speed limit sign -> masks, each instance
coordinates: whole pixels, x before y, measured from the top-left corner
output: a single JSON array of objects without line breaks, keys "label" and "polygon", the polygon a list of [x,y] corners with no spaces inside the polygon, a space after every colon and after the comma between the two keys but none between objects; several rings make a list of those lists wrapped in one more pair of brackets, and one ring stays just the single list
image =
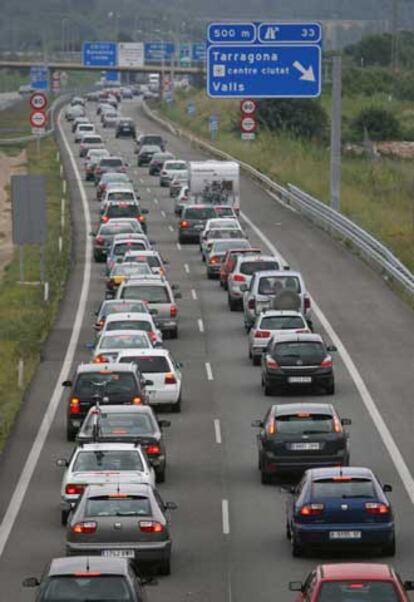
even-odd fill
[{"label": "speed limit sign", "polygon": [[243,99],[240,104],[240,108],[241,112],[245,115],[251,115],[255,113],[256,111],[257,106],[255,101],[251,99]]},{"label": "speed limit sign", "polygon": [[42,110],[46,108],[47,104],[47,99],[46,95],[40,92],[36,92],[31,95],[29,102],[33,110]]}]

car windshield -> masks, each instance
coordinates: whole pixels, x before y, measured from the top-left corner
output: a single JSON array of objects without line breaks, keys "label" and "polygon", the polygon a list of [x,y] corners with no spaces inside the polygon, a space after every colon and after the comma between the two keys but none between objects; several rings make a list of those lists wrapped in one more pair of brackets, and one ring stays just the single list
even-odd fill
[{"label": "car windshield", "polygon": [[136,334],[117,334],[113,335],[103,335],[99,343],[99,349],[117,349],[148,348],[148,340],[146,335]]},{"label": "car windshield", "polygon": [[318,598],[318,602],[400,602],[401,599],[397,592],[394,583],[383,581],[379,581],[359,580],[357,579],[352,581],[344,581],[326,582],[322,583]]},{"label": "car windshield", "polygon": [[[154,435],[155,427],[153,420],[149,414],[145,414],[141,412],[129,413],[124,412],[116,413],[112,413],[101,412],[99,420],[99,431],[102,436],[139,435]],[[82,428],[83,434],[91,434],[94,427],[94,416],[89,414],[85,424]]]},{"label": "car windshield", "polygon": [[191,208],[186,208],[182,218],[187,219],[194,219],[205,220],[216,217],[215,211],[213,207],[193,207]]},{"label": "car windshield", "polygon": [[39,595],[38,599],[42,602],[86,602],[112,602],[116,601],[123,602],[133,602],[134,598],[131,592],[125,577],[117,575],[95,575],[91,577],[86,576],[65,575],[47,578],[40,587]]},{"label": "car windshield", "polygon": [[152,331],[152,327],[151,323],[147,320],[117,320],[107,324],[106,331],[121,330],[140,330],[148,332]]},{"label": "car windshield", "polygon": [[91,498],[86,502],[85,513],[85,518],[98,517],[133,516],[152,516],[150,500],[146,497],[121,494],[117,498],[115,493],[114,496],[103,496]]},{"label": "car windshield", "polygon": [[300,342],[281,342],[276,344],[275,349],[275,356],[281,359],[294,357],[295,358],[300,358],[304,360],[310,359],[321,362],[326,355],[322,344],[318,342],[308,341],[304,341]]},{"label": "car windshield", "polygon": [[123,263],[121,264],[116,264],[112,271],[111,277],[120,276],[124,276],[130,278],[135,276],[144,275],[148,274],[149,275],[153,273],[147,263]]},{"label": "car windshield", "polygon": [[[134,203],[122,203],[109,206],[106,212],[106,216],[110,218],[135,217],[139,215],[139,206]],[[120,196],[122,200],[132,200],[134,197],[133,193],[109,193],[108,200],[117,200],[115,197],[119,198]]]},{"label": "car windshield", "polygon": [[295,414],[278,416],[275,418],[276,422],[276,432],[282,434],[296,434],[329,433],[333,431],[333,417],[329,414],[314,414],[306,412],[299,412]]},{"label": "car windshield", "polygon": [[187,165],[185,163],[177,162],[172,162],[168,161],[165,165],[164,163],[164,169],[169,170],[174,170],[178,171],[185,170],[187,169]]},{"label": "car windshield", "polygon": [[85,450],[81,450],[76,457],[73,467],[73,472],[83,472],[108,470],[121,471],[143,471],[143,466],[138,450],[99,450],[95,451]]},{"label": "car windshield", "polygon": [[251,260],[253,261],[245,261],[240,264],[240,273],[247,275],[253,275],[256,271],[278,270],[280,266],[277,261],[257,261]]},{"label": "car windshield", "polygon": [[[228,250],[235,247],[240,248],[246,247],[246,248],[250,246],[249,240],[245,239],[233,238],[230,240],[226,240],[215,242],[212,249],[212,253],[224,253]],[[231,237],[226,237],[229,238]]]},{"label": "car windshield", "polygon": [[80,373],[76,381],[74,393],[82,398],[95,395],[95,394],[110,395],[116,392],[131,392],[131,396],[136,389],[136,384],[132,374],[125,372],[110,372],[105,370],[101,372]]},{"label": "car windshield", "polygon": [[122,296],[127,299],[134,298],[145,300],[151,303],[171,303],[168,290],[165,286],[149,285],[132,285],[130,286],[126,286],[122,291]]},{"label": "car windshield", "polygon": [[336,477],[316,480],[312,482],[312,497],[317,498],[376,498],[374,485],[371,479],[365,478],[357,478],[340,475]]},{"label": "car windshield", "polygon": [[122,222],[124,223],[108,224],[104,225],[100,227],[99,234],[102,235],[108,235],[135,232],[138,230],[134,226],[132,222]]},{"label": "car windshield", "polygon": [[300,316],[285,316],[271,316],[262,318],[260,325],[260,329],[271,330],[279,330],[302,329],[307,328],[306,324],[304,323],[304,319]]},{"label": "car windshield", "polygon": [[168,360],[163,356],[149,356],[126,357],[121,359],[121,363],[128,363],[132,361],[137,364],[140,372],[145,373],[163,373],[170,372],[171,370]]},{"label": "car windshield", "polygon": [[108,302],[103,305],[99,313],[99,318],[105,318],[109,315],[115,313],[124,313],[122,312],[130,313],[135,312],[139,313],[148,311],[147,305],[143,302],[138,300],[137,301],[115,302]]},{"label": "car windshield", "polygon": [[285,290],[289,290],[300,294],[301,290],[300,283],[298,278],[294,276],[267,276],[265,277],[261,277],[259,282],[258,293],[265,295],[276,295]]}]

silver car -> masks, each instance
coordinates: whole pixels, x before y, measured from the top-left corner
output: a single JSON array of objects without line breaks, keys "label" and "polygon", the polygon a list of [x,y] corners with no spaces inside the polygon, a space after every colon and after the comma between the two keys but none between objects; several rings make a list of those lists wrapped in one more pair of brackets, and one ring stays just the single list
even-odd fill
[{"label": "silver car", "polygon": [[[251,246],[249,242],[246,238],[230,238],[214,241],[213,244],[206,257],[206,271],[208,279],[218,278],[221,265],[225,256],[227,251],[233,248],[240,249],[248,248]],[[232,231],[236,233],[240,231],[234,230]]]},{"label": "silver car", "polygon": [[245,256],[241,255],[236,258],[232,271],[228,275],[227,283],[228,297],[228,305],[231,311],[240,310],[243,308],[243,293],[240,286],[244,285],[249,286],[253,275],[256,272],[266,270],[279,270],[281,266],[280,258],[272,256],[268,256],[261,254]]}]

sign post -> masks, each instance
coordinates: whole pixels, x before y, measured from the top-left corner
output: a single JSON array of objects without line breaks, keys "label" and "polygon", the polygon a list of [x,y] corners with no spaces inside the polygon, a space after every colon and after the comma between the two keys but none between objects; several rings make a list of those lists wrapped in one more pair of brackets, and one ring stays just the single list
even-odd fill
[{"label": "sign post", "polygon": [[212,113],[209,117],[208,123],[208,127],[211,139],[215,139],[217,135],[218,129],[218,116]]}]

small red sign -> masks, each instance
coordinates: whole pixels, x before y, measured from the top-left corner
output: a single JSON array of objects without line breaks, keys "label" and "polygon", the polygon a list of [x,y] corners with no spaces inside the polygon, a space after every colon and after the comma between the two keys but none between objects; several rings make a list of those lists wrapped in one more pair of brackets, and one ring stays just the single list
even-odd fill
[{"label": "small red sign", "polygon": [[256,102],[252,99],[245,99],[240,102],[240,108],[241,112],[245,115],[252,115],[256,112],[257,106]]},{"label": "small red sign", "polygon": [[47,105],[47,98],[45,94],[41,92],[36,92],[31,95],[30,100],[30,106],[36,111],[45,109]]},{"label": "small red sign", "polygon": [[46,115],[43,111],[38,110],[31,112],[30,118],[30,122],[33,128],[34,127],[43,128],[46,124],[47,120],[47,116]]},{"label": "small red sign", "polygon": [[240,126],[241,131],[250,133],[255,131],[257,127],[257,123],[255,119],[251,117],[246,116],[241,119]]}]

